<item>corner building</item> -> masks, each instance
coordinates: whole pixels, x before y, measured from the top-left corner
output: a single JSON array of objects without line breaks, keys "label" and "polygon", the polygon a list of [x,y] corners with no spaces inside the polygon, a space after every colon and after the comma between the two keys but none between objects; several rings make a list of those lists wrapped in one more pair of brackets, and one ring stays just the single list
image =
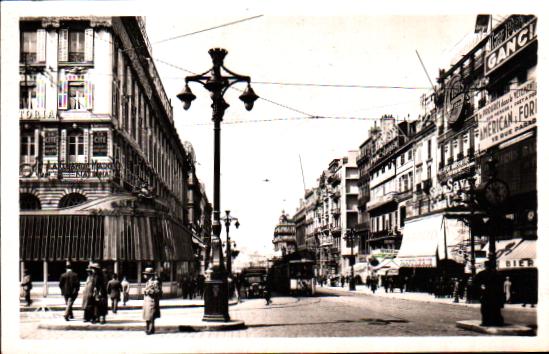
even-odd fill
[{"label": "corner building", "polygon": [[165,292],[174,293],[178,289],[176,280],[184,274],[200,272],[199,258],[204,246],[201,230],[208,230],[208,225],[195,225],[202,215],[193,215],[193,209],[209,203],[193,200],[203,195],[196,188],[188,186],[189,172],[194,179],[194,156],[183,147],[174,126],[172,108],[151,58],[151,50],[145,30],[144,19],[137,17],[51,17],[47,18],[21,18],[20,23],[20,227],[20,250],[21,270],[28,269],[34,281],[41,282],[43,295],[48,295],[48,282],[56,282],[68,260],[84,281],[87,262],[98,261],[110,273],[116,272],[140,288],[142,268],[153,265],[163,276]]}]

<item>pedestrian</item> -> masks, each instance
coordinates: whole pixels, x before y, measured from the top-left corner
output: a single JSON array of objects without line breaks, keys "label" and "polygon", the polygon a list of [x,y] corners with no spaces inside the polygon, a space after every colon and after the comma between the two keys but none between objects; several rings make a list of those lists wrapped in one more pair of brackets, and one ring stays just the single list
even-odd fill
[{"label": "pedestrian", "polygon": [[96,294],[97,298],[96,306],[97,306],[96,312],[98,316],[98,320],[102,324],[106,324],[106,317],[108,313],[108,297],[107,286],[108,282],[107,271],[105,268],[101,269],[98,266],[97,272],[98,276],[97,287],[98,290]]},{"label": "pedestrian", "polygon": [[187,276],[184,276],[182,279],[181,283],[182,293],[182,298],[185,299],[187,298],[188,294],[188,286],[189,288]]},{"label": "pedestrian", "polygon": [[82,297],[82,308],[84,312],[83,317],[83,321],[86,322],[94,321],[93,316],[93,300],[94,302],[93,293],[93,287],[92,276],[93,272],[91,266],[90,268],[91,262],[86,270],[87,274],[86,283],[85,281]]},{"label": "pedestrian", "polygon": [[266,301],[266,305],[270,305],[272,303],[271,298],[271,292],[270,285],[270,281],[266,281],[265,286],[263,293],[264,297]]},{"label": "pedestrian", "polygon": [[377,276],[372,276],[371,281],[371,289],[374,294],[375,294],[376,289],[377,291],[378,281]]},{"label": "pedestrian", "polygon": [[458,277],[454,278],[453,295],[454,300],[452,301],[455,303],[459,303],[459,296],[460,282]]},{"label": "pedestrian", "polygon": [[90,321],[93,323],[99,322],[102,324],[106,323],[107,302],[106,286],[103,275],[103,272],[98,263],[90,263],[87,270],[89,274],[86,283],[84,291],[82,307],[84,308],[84,322]]},{"label": "pedestrian", "polygon": [[504,323],[501,314],[501,308],[503,307],[505,299],[503,289],[503,282],[500,275],[490,261],[486,261],[484,270],[478,273],[475,279],[475,284],[479,291],[481,307],[482,322],[481,323],[482,326],[502,326]]},{"label": "pedestrian", "polygon": [[155,274],[152,267],[147,267],[143,273],[145,277],[146,281],[145,287],[143,293],[144,293],[143,308],[143,318],[146,322],[146,326],[145,331],[147,335],[154,334],[155,332],[155,327],[154,325],[155,319],[160,317],[159,299],[161,295],[161,291],[158,280],[156,279]]},{"label": "pedestrian", "polygon": [[73,271],[72,271],[70,262],[66,262],[66,272],[61,275],[59,283],[59,286],[61,290],[61,293],[64,297],[66,305],[64,316],[65,320],[74,319],[73,311],[72,309],[74,302],[77,298],[80,287],[80,281],[78,275]]},{"label": "pedestrian", "polygon": [[506,276],[506,278],[503,285],[505,296],[505,302],[509,304],[510,302],[511,304],[511,299],[512,283],[509,276]]},{"label": "pedestrian", "polygon": [[108,293],[111,300],[112,311],[115,315],[116,314],[118,309],[118,302],[120,301],[120,297],[123,290],[120,282],[118,279],[118,275],[115,273],[112,278],[107,284],[107,293]]},{"label": "pedestrian", "polygon": [[387,292],[388,294],[389,288],[389,284],[388,277],[386,276],[384,277],[383,278],[383,286],[386,294]]},{"label": "pedestrian", "polygon": [[122,282],[121,281],[122,291],[122,301],[124,306],[126,306],[126,304],[129,299],[129,291],[130,285],[126,277],[124,275]]},{"label": "pedestrian", "polygon": [[345,278],[342,274],[340,277],[340,279],[341,287],[343,288],[345,284]]},{"label": "pedestrian", "polygon": [[25,301],[27,306],[31,305],[33,301],[31,299],[32,280],[28,270],[24,270],[24,275],[22,281],[20,285],[24,296]]}]

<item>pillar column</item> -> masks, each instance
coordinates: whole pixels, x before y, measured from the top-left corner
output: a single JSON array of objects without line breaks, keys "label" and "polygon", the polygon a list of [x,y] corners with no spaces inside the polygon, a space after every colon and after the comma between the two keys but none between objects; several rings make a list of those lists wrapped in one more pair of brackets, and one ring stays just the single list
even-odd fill
[{"label": "pillar column", "polygon": [[114,262],[114,273],[118,275],[119,275],[119,261],[117,260],[115,261]]},{"label": "pillar column", "polygon": [[24,275],[25,268],[25,264],[22,260],[20,263],[20,282],[22,282]]},{"label": "pillar column", "polygon": [[43,297],[46,297],[48,294],[48,264],[46,260],[44,260],[43,263]]}]

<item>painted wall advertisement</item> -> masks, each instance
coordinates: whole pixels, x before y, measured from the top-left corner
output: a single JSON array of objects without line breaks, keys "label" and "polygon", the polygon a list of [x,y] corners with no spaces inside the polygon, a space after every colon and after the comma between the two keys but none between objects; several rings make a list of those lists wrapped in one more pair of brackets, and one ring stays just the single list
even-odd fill
[{"label": "painted wall advertisement", "polygon": [[522,85],[487,105],[478,111],[478,121],[480,133],[479,143],[481,151],[503,142],[520,134],[536,126],[537,116],[537,86],[535,80],[530,80]]}]

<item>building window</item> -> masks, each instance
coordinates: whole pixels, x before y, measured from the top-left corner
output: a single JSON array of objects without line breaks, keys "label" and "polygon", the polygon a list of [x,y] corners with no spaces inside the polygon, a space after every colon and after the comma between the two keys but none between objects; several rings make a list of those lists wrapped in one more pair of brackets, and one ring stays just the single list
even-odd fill
[{"label": "building window", "polygon": [[80,62],[84,61],[85,49],[85,35],[84,31],[71,31],[69,34],[69,44],[68,61],[73,62]]},{"label": "building window", "polygon": [[37,91],[35,86],[29,86],[31,85],[27,86],[20,86],[20,109],[36,109],[38,108],[37,99]]},{"label": "building window", "polygon": [[64,208],[73,206],[81,204],[87,201],[87,198],[83,195],[79,193],[71,193],[62,197],[59,203],[58,207],[60,208]]},{"label": "building window", "polygon": [[405,161],[405,154],[403,154],[402,156],[401,154],[400,160],[400,164],[403,165],[404,165]]},{"label": "building window", "polygon": [[27,32],[22,32],[21,37],[21,62],[26,63],[32,63],[36,62],[37,56],[37,31],[29,31]]},{"label": "building window", "polygon": [[41,203],[38,197],[37,198],[34,194],[28,193],[22,193],[20,196],[19,202],[20,206],[20,210],[40,210],[41,208]]},{"label": "building window", "polygon": [[21,148],[20,150],[21,156],[34,156],[35,154],[35,139],[34,135],[22,135],[21,138]]},{"label": "building window", "polygon": [[408,160],[411,160],[412,158],[412,150],[409,150],[408,153]]},{"label": "building window", "polygon": [[428,143],[428,152],[427,150],[428,155],[428,159],[431,159],[432,157],[432,151],[431,153],[432,147],[432,142],[429,138]]},{"label": "building window", "polygon": [[86,97],[84,91],[84,82],[69,82],[69,88],[68,92],[69,96],[69,109],[74,110],[87,110]]},{"label": "building window", "polygon": [[431,179],[431,166],[428,166],[427,169],[427,179]]},{"label": "building window", "polygon": [[82,162],[84,155],[84,137],[82,133],[71,133],[67,138],[67,153],[69,162]]}]

